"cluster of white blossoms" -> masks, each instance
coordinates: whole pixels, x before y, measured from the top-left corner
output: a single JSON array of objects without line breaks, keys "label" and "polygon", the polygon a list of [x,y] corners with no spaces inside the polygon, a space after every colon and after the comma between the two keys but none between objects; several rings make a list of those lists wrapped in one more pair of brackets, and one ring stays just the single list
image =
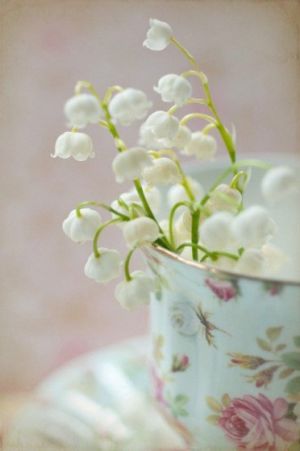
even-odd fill
[{"label": "cluster of white blossoms", "polygon": [[[272,242],[278,228],[265,207],[258,205],[244,207],[244,195],[252,166],[267,170],[262,180],[262,193],[267,203],[281,202],[285,197],[298,188],[298,182],[294,170],[288,167],[271,167],[257,160],[237,161],[235,133],[230,133],[221,120],[211,95],[206,75],[200,70],[191,54],[175,39],[172,29],[167,23],[151,18],[144,46],[155,51],[163,50],[172,44],[179,49],[194,67],[180,74],[169,73],[160,78],[154,88],[164,103],[171,103],[168,109],[149,113],[152,103],[143,91],[129,87],[111,86],[100,96],[89,82],[78,82],[75,88],[75,95],[66,102],[64,111],[70,129],[57,138],[53,157],[66,159],[71,157],[78,161],[84,161],[95,157],[94,145],[90,137],[81,130],[91,124],[97,124],[109,131],[113,138],[117,153],[112,159],[112,167],[117,183],[132,182],[134,186],[131,191],[122,193],[119,197],[108,204],[96,201],[83,202],[74,209],[63,222],[63,231],[74,242],[91,242],[93,250],[84,267],[86,276],[100,283],[105,283],[119,276],[122,269],[126,279],[116,287],[115,296],[122,306],[130,310],[141,304],[147,304],[157,282],[144,271],[130,271],[131,258],[136,250],[144,246],[153,245],[163,247],[176,254],[225,269],[251,275],[264,275],[278,270],[286,258]],[[186,175],[178,156],[194,157],[201,162],[213,160],[217,151],[216,132],[224,144],[230,160],[227,170],[219,175],[213,186],[206,190],[200,182]],[[114,225],[119,227],[128,248],[128,255],[123,259],[117,250],[104,248],[98,244],[103,230]],[[138,143],[135,147],[127,147],[119,134],[118,126],[128,126],[141,120]],[[194,97],[190,76],[200,82],[203,97]],[[168,207],[161,211],[161,185],[167,189],[166,199]],[[182,115],[181,110],[189,105],[198,106],[202,110]],[[102,208],[111,216],[103,220],[95,208]],[[188,125],[192,119],[195,124],[193,128]]]}]

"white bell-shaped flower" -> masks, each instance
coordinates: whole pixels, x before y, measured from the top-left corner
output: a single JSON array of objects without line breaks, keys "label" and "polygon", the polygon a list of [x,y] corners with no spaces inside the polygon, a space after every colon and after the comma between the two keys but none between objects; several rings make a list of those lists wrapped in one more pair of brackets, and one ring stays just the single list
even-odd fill
[{"label": "white bell-shaped flower", "polygon": [[281,269],[284,264],[288,262],[288,257],[281,249],[274,245],[269,243],[267,243],[262,246],[261,250],[262,254],[265,259],[266,263],[266,268],[267,272],[272,274],[277,272]]},{"label": "white bell-shaped flower", "polygon": [[145,273],[141,271],[135,271],[131,273],[132,280],[128,281],[124,281],[117,285],[115,292],[115,296],[118,301],[122,307],[128,310],[132,310],[141,305],[149,304],[151,295],[155,288],[154,280]]},{"label": "white bell-shaped flower", "polygon": [[176,134],[173,140],[172,146],[180,150],[184,149],[184,147],[188,144],[191,139],[192,133],[190,129],[186,126],[182,125],[180,125]]},{"label": "white bell-shaped flower", "polygon": [[[167,195],[168,201],[169,206],[171,207],[177,203],[180,202],[184,201],[189,200],[188,196],[184,188],[181,184],[176,184],[170,188]],[[199,201],[200,200],[204,197],[205,193],[204,189],[199,182],[198,182],[194,179],[190,177],[188,177],[188,182],[192,192],[195,197],[195,199]]]},{"label": "white bell-shaped flower", "polygon": [[214,156],[216,152],[217,148],[217,144],[215,138],[200,131],[192,133],[190,140],[184,149],[183,153],[187,155],[195,156],[201,160],[211,160]]},{"label": "white bell-shaped flower", "polygon": [[122,229],[125,240],[128,246],[132,248],[140,245],[152,243],[158,239],[160,235],[160,231],[156,222],[150,218],[146,217],[140,217],[125,223]]},{"label": "white bell-shaped flower", "polygon": [[93,239],[95,234],[97,230],[100,226],[102,221],[100,216],[98,212],[92,209],[88,208],[80,208],[80,216],[78,216],[76,210],[72,210],[64,221],[62,225],[64,233],[74,242],[85,242]]},{"label": "white bell-shaped flower", "polygon": [[103,115],[99,102],[95,96],[91,94],[87,93],[83,93],[74,96],[69,99],[66,103],[64,109],[65,115],[69,122],[70,126],[78,128],[84,127],[88,124],[93,124],[99,122]]},{"label": "white bell-shaped flower", "polygon": [[235,266],[235,271],[242,273],[246,275],[263,275],[266,267],[266,262],[264,257],[261,251],[257,249],[250,248],[245,250]]},{"label": "white bell-shaped flower", "polygon": [[275,203],[280,201],[285,198],[293,192],[296,191],[297,187],[299,188],[299,183],[297,180],[295,172],[292,168],[283,166],[278,166],[280,167],[275,167],[267,171],[263,178],[261,186],[263,195],[266,200],[270,203]]},{"label": "white bell-shaped flower", "polygon": [[174,161],[168,158],[162,157],[163,158],[153,159],[153,166],[146,167],[143,172],[142,176],[146,183],[151,186],[158,185],[165,185],[177,183],[181,180],[181,176],[177,166]]},{"label": "white bell-shaped flower", "polygon": [[242,196],[240,192],[236,189],[232,188],[225,184],[221,184],[211,193],[209,201],[206,203],[206,207],[212,212],[223,211],[227,211],[231,213],[236,213],[242,201]]},{"label": "white bell-shaped flower", "polygon": [[121,264],[121,260],[120,255],[116,250],[111,249],[99,248],[100,257],[96,257],[94,253],[90,255],[86,263],[84,268],[84,272],[87,277],[92,279],[100,283],[105,283],[110,281],[119,276]]},{"label": "white bell-shaped flower", "polygon": [[143,91],[132,88],[128,88],[116,94],[112,99],[109,104],[109,111],[112,117],[117,121],[123,125],[129,125],[135,121],[143,119],[147,114],[152,105],[152,102],[148,100],[146,95]]},{"label": "white bell-shaped flower", "polygon": [[159,79],[158,85],[154,87],[154,91],[160,94],[163,101],[166,102],[172,102],[177,105],[180,106],[184,105],[191,96],[192,94],[192,87],[190,83],[187,79],[182,76],[175,74],[167,74]]},{"label": "white bell-shaped flower", "polygon": [[122,152],[117,154],[113,161],[112,165],[113,171],[116,177],[116,181],[119,183],[126,181],[131,181],[141,176],[144,169],[147,167],[152,165],[152,161],[146,149],[139,147],[135,147]]},{"label": "white bell-shaped flower", "polygon": [[158,51],[164,50],[170,44],[173,33],[172,29],[168,23],[155,19],[150,19],[149,23],[150,27],[147,33],[147,39],[143,43],[143,45],[151,50]]},{"label": "white bell-shaped flower", "polygon": [[273,237],[276,231],[276,225],[266,209],[260,206],[251,206],[240,213],[235,217],[231,227],[235,238],[242,247],[248,247],[259,248]]},{"label": "white bell-shaped flower", "polygon": [[150,115],[142,125],[140,129],[140,143],[146,147],[149,148],[157,149],[170,146],[178,131],[179,127],[179,122],[177,118],[168,114],[167,112],[163,111],[156,111]]},{"label": "white bell-shaped flower", "polygon": [[84,161],[90,158],[94,158],[95,156],[93,147],[93,143],[91,139],[87,134],[79,132],[65,132],[57,138],[55,145],[55,151],[53,155],[54,158],[58,157],[64,159],[72,157],[77,161]]},{"label": "white bell-shaped flower", "polygon": [[179,216],[176,221],[174,225],[174,235],[176,244],[178,247],[181,243],[189,241],[191,239],[192,219],[189,209],[184,208],[184,210]]},{"label": "white bell-shaped flower", "polygon": [[202,243],[206,247],[211,251],[219,251],[228,249],[232,244],[232,239],[231,226],[233,221],[233,217],[230,213],[226,212],[218,212],[206,219],[203,223],[200,228],[200,238]]}]

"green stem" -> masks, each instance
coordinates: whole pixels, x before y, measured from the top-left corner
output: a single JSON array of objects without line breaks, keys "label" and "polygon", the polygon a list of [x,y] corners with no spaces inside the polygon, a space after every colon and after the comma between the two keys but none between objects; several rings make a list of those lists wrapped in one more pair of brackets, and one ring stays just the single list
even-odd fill
[{"label": "green stem", "polygon": [[117,218],[118,219],[112,219],[105,222],[98,228],[94,236],[93,243],[93,251],[96,258],[99,258],[101,254],[100,253],[98,249],[98,240],[100,235],[105,228],[112,224],[114,224],[120,222],[121,222],[121,220]]},{"label": "green stem", "polygon": [[198,260],[198,246],[194,246],[197,245],[199,240],[199,231],[200,213],[200,209],[196,209],[192,214],[192,218],[191,237],[191,241],[194,245],[192,249],[192,254],[193,260]]},{"label": "green stem", "polygon": [[153,213],[144,193],[142,185],[139,179],[134,179],[134,183],[136,190],[144,208],[146,215],[150,218],[155,221],[159,229],[159,230],[163,237],[158,239],[157,242],[160,245],[170,250],[173,250],[171,245],[165,235]]},{"label": "green stem", "polygon": [[169,236],[170,242],[173,247],[175,247],[175,243],[173,226],[175,214],[178,208],[182,206],[186,206],[186,207],[190,208],[191,205],[188,202],[184,201],[180,201],[172,206],[172,207],[169,214]]},{"label": "green stem", "polygon": [[180,125],[184,125],[191,120],[195,118],[197,118],[205,120],[216,125],[217,128],[218,126],[218,125],[213,117],[204,113],[190,113],[183,117],[180,121]]},{"label": "green stem", "polygon": [[100,202],[94,201],[85,201],[81,203],[76,207],[76,213],[78,217],[81,217],[82,215],[80,210],[83,208],[90,206],[95,206],[100,207],[118,216],[124,220],[124,221],[128,221],[130,218],[127,216],[119,212],[110,206]]},{"label": "green stem", "polygon": [[125,280],[128,282],[130,282],[132,279],[129,268],[130,262],[133,254],[137,248],[133,247],[135,248],[131,249],[127,255],[127,256],[124,263],[124,268]]},{"label": "green stem", "polygon": [[196,200],[194,195],[187,177],[186,176],[182,167],[179,160],[176,158],[174,161],[178,169],[182,179],[181,181],[181,185],[182,185],[189,199],[193,202]]},{"label": "green stem", "polygon": [[210,252],[204,247],[198,244],[193,243],[189,242],[185,242],[187,243],[182,243],[176,250],[177,254],[179,252],[186,247],[197,247],[198,250],[200,250],[209,256],[210,256]]}]

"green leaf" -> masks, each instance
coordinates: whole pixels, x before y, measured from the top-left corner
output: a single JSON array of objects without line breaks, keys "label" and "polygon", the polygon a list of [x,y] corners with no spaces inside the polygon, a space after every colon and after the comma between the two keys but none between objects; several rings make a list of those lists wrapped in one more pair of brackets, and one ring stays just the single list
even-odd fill
[{"label": "green leaf", "polygon": [[300,392],[300,376],[299,376],[292,379],[287,383],[286,388],[285,390],[290,394],[294,394],[292,395],[299,394]]},{"label": "green leaf", "polygon": [[275,351],[277,352],[281,351],[286,348],[286,345],[284,344],[280,344],[276,346]]},{"label": "green leaf", "polygon": [[217,415],[211,415],[207,417],[206,420],[210,423],[214,425],[217,425],[219,420],[219,416]]},{"label": "green leaf", "polygon": [[231,399],[227,393],[225,393],[222,397],[222,404],[226,407],[228,407],[230,405],[231,401]]},{"label": "green leaf", "polygon": [[269,340],[274,341],[278,338],[282,331],[282,327],[271,327],[266,330],[266,334],[269,339]]},{"label": "green leaf", "polygon": [[272,347],[271,346],[267,341],[260,338],[257,338],[256,340],[258,345],[262,350],[270,352],[272,351]]},{"label": "green leaf", "polygon": [[182,394],[177,394],[179,395],[176,395],[175,399],[175,403],[181,405],[183,405],[187,403],[188,401],[188,397],[186,395]]},{"label": "green leaf", "polygon": [[206,397],[206,401],[211,410],[215,411],[216,412],[221,412],[222,408],[222,404],[220,403],[212,397],[208,396]]},{"label": "green leaf", "polygon": [[300,336],[295,336],[294,338],[294,342],[297,347],[300,347]]},{"label": "green leaf", "polygon": [[281,358],[284,363],[290,368],[297,370],[300,370],[300,352],[292,352],[290,353],[285,353],[281,355]]},{"label": "green leaf", "polygon": [[291,368],[286,368],[282,370],[279,374],[279,378],[282,379],[286,378],[292,374],[295,370]]}]

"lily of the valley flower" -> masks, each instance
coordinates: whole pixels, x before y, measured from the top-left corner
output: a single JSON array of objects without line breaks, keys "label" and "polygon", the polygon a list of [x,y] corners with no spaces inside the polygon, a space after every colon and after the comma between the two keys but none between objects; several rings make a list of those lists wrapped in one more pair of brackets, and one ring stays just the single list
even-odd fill
[{"label": "lily of the valley flower", "polygon": [[173,140],[172,146],[180,150],[184,149],[184,147],[188,144],[191,139],[192,133],[190,129],[186,126],[182,125],[180,125],[176,134]]},{"label": "lily of the valley flower", "polygon": [[84,242],[88,241],[93,240],[95,234],[97,230],[101,224],[101,217],[98,212],[92,209],[88,208],[81,208],[79,217],[76,210],[72,210],[64,221],[62,226],[64,232],[72,241],[77,242]]},{"label": "lily of the valley flower", "polygon": [[201,226],[200,231],[201,240],[205,247],[206,247],[210,250],[223,250],[227,249],[232,242],[232,237],[231,228],[233,220],[233,216],[227,212],[218,212],[206,219]]},{"label": "lily of the valley flower", "polygon": [[179,127],[179,123],[178,119],[164,111],[156,111],[150,115],[142,125],[140,129],[140,143],[146,147],[156,149],[170,146],[178,131]]},{"label": "lily of the valley flower", "polygon": [[[171,206],[175,205],[176,203],[188,200],[188,196],[184,188],[181,184],[176,184],[169,189],[167,197],[168,197],[168,204]],[[188,182],[191,190],[196,200],[199,200],[204,196],[205,192],[203,187],[194,179],[190,177],[187,177]]]},{"label": "lily of the valley flower", "polygon": [[173,32],[172,33],[172,29],[168,23],[155,19],[150,19],[149,23],[150,27],[147,33],[147,39],[143,43],[143,45],[151,50],[158,51],[164,50],[170,44]]},{"label": "lily of the valley flower", "polygon": [[127,88],[114,96],[109,104],[109,111],[112,117],[123,125],[129,125],[135,121],[143,119],[145,117],[153,103],[148,100],[146,95],[143,91],[132,88]]},{"label": "lily of the valley flower", "polygon": [[141,176],[144,169],[148,166],[152,166],[152,161],[150,157],[145,149],[140,147],[135,147],[127,150],[118,154],[113,160],[112,167],[116,177],[116,181],[119,183],[126,181],[131,181]]},{"label": "lily of the valley flower", "polygon": [[78,161],[84,161],[90,158],[94,158],[95,155],[93,147],[93,143],[91,139],[87,134],[79,132],[65,132],[57,138],[55,145],[55,151],[53,155],[54,158],[58,157],[64,159],[72,157]]},{"label": "lily of the valley flower", "polygon": [[214,156],[216,152],[217,148],[217,144],[215,138],[200,131],[192,133],[190,140],[184,149],[183,153],[189,155],[193,155],[197,158],[201,160],[211,160]]},{"label": "lily of the valley flower", "polygon": [[206,205],[208,209],[212,212],[222,211],[226,211],[232,213],[236,213],[242,201],[242,196],[240,192],[236,189],[232,188],[225,184],[221,184],[211,193],[210,198]]},{"label": "lily of the valley flower", "polygon": [[[142,208],[142,204],[140,199],[135,189],[130,191],[122,193],[119,197],[120,201],[116,199],[111,205],[114,209],[123,214],[128,215],[128,209],[124,206],[121,205],[123,202],[130,208],[132,204],[138,205]],[[154,186],[142,185],[143,191],[145,195],[147,201],[151,209],[154,213],[158,213],[160,209],[161,203],[161,194],[159,190]]]},{"label": "lily of the valley flower", "polygon": [[192,87],[189,81],[185,78],[179,75],[175,74],[167,74],[159,79],[158,84],[153,90],[160,94],[163,101],[166,102],[172,102],[177,105],[180,106],[184,105],[191,96],[192,92]]},{"label": "lily of the valley flower", "polygon": [[266,172],[263,178],[261,188],[262,186],[262,193],[265,199],[270,203],[275,203],[280,201],[289,195],[296,190],[299,185],[296,176],[295,171],[291,168],[283,166],[278,166],[280,167],[275,167]]},{"label": "lily of the valley flower", "polygon": [[150,218],[146,217],[140,217],[130,221],[126,223],[122,229],[124,236],[126,242],[128,246],[132,248],[138,246],[148,243],[152,243],[158,239],[160,235],[160,232],[158,226],[155,221]]},{"label": "lily of the valley flower", "polygon": [[135,271],[131,273],[131,280],[127,281],[126,280],[117,285],[115,292],[115,296],[118,301],[122,307],[128,310],[132,310],[140,305],[149,304],[151,295],[154,289],[154,280],[142,271]]},{"label": "lily of the valley flower", "polygon": [[65,115],[69,122],[72,127],[80,128],[84,127],[88,124],[93,124],[99,122],[103,115],[101,108],[97,99],[94,95],[87,93],[83,93],[74,96],[69,99],[66,103],[64,109]]},{"label": "lily of the valley flower", "polygon": [[177,183],[181,180],[181,176],[177,166],[174,161],[168,158],[163,157],[153,160],[153,165],[145,168],[142,175],[144,180],[147,184],[152,186],[157,185],[165,185]]},{"label": "lily of the valley flower", "polygon": [[95,253],[91,254],[86,263],[84,268],[84,272],[87,277],[92,279],[97,282],[101,283],[105,283],[110,281],[119,276],[121,264],[121,259],[119,254],[116,250],[101,248],[99,248],[98,251],[100,255],[95,257]]},{"label": "lily of the valley flower", "polygon": [[234,236],[242,247],[250,247],[259,248],[275,235],[276,229],[276,225],[265,208],[258,206],[251,206],[243,211],[235,217],[232,226]]},{"label": "lily of the valley flower", "polygon": [[257,249],[250,248],[245,250],[235,266],[236,271],[244,274],[253,275],[260,275],[264,273],[266,265],[266,261],[261,251]]}]

